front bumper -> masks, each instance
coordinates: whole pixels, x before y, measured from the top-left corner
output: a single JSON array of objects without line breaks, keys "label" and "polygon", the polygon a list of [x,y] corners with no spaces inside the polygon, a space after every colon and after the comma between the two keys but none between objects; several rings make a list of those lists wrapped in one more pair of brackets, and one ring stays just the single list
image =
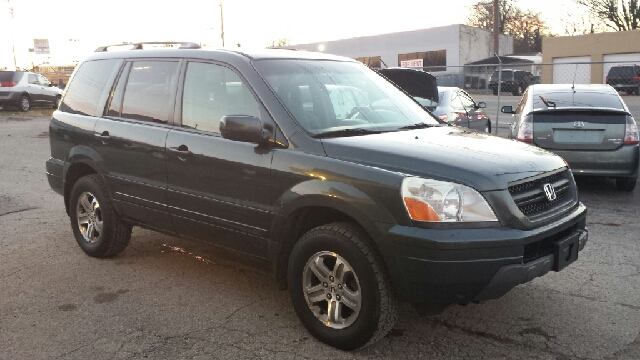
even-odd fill
[{"label": "front bumper", "polygon": [[[561,219],[547,225],[530,230],[521,230],[505,228],[457,229],[428,229],[396,225],[386,230],[386,239],[392,243],[385,251],[384,257],[395,288],[401,298],[413,302],[426,302],[446,304],[488,300],[500,297],[517,285],[527,282],[552,270],[559,271],[577,258],[588,239],[586,225],[586,207],[580,202],[577,207]],[[567,264],[562,265],[562,256]]]}]

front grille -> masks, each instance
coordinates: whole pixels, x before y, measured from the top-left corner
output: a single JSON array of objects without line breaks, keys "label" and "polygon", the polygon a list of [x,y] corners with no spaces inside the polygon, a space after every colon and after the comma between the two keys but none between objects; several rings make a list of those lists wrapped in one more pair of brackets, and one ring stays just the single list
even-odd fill
[{"label": "front grille", "polygon": [[[562,211],[566,206],[576,202],[574,189],[575,184],[568,170],[564,170],[553,174],[547,175],[531,180],[526,179],[522,182],[511,185],[508,189],[516,205],[527,218],[532,221],[536,221]],[[544,188],[544,184],[551,184],[555,191],[556,199],[550,202],[545,193]]]}]

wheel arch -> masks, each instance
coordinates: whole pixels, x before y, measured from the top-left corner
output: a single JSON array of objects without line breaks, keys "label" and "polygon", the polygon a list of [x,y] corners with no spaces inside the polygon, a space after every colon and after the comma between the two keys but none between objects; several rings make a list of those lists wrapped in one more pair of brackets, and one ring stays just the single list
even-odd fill
[{"label": "wheel arch", "polygon": [[318,181],[314,184],[307,184],[300,186],[309,191],[311,187],[317,190],[313,192],[303,191],[298,187],[284,195],[276,204],[281,204],[282,199],[289,198],[294,194],[303,194],[276,208],[272,221],[269,254],[279,290],[285,290],[287,286],[286,272],[291,251],[299,239],[307,232],[316,227],[337,222],[347,222],[359,227],[371,238],[371,248],[377,252],[385,265],[386,261],[378,240],[383,237],[381,232],[373,222],[377,221],[395,223],[395,219],[389,214],[374,200],[359,190],[349,185],[342,183],[339,194],[332,192],[330,188],[336,189],[336,184]]},{"label": "wheel arch", "polygon": [[76,161],[70,162],[68,167],[65,172],[64,177],[64,198],[65,208],[68,215],[69,213],[69,197],[74,186],[78,179],[88,175],[95,174],[99,174],[99,172],[95,166],[92,162],[85,158],[86,159],[77,159]]}]

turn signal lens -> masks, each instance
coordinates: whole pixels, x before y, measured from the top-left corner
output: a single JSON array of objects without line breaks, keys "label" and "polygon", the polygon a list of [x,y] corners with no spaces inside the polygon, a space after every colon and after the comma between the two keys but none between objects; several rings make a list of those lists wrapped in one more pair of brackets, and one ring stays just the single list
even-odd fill
[{"label": "turn signal lens", "polygon": [[432,222],[440,221],[440,218],[432,207],[426,203],[411,198],[405,197],[404,201],[410,216],[412,219],[417,220]]}]

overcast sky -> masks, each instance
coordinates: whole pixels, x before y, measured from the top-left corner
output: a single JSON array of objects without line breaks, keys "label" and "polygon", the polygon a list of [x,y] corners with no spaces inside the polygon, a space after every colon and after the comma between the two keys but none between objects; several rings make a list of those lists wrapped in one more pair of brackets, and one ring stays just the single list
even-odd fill
[{"label": "overcast sky", "polygon": [[[184,0],[173,2],[130,0],[112,0],[105,2],[81,0],[0,0],[0,68],[13,65],[11,32],[14,40],[18,66],[28,66],[46,61],[62,64],[81,59],[98,46],[126,41],[194,41],[217,47],[221,46],[219,0]],[[443,1],[421,0],[385,1],[341,0],[308,1],[304,0],[223,0],[225,46],[264,47],[279,39],[286,38],[293,44],[323,41],[465,23],[474,0],[451,0]],[[539,12],[556,33],[563,35],[567,17],[583,11],[571,0],[519,0],[519,7]],[[28,53],[28,48],[33,48],[33,38],[49,39],[51,51],[50,57]],[[9,15],[9,7],[14,7],[14,20]]]}]

